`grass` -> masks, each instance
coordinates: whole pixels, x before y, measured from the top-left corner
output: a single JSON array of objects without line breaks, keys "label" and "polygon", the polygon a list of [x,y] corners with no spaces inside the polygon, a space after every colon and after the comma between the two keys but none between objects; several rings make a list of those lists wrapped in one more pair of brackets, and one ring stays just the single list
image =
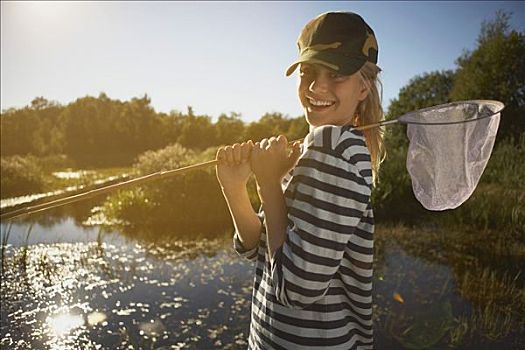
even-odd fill
[{"label": "grass", "polygon": [[472,196],[463,205],[456,209],[442,212],[433,212],[428,216],[430,220],[442,224],[447,224],[449,228],[465,227],[469,226],[481,231],[494,230],[504,230],[516,233],[525,234],[525,187],[511,187],[507,184],[487,183],[480,183]]},{"label": "grass", "polygon": [[376,237],[376,252],[386,248],[386,242],[391,238],[409,254],[433,263],[443,264],[450,268],[454,276],[457,293],[471,306],[455,317],[455,322],[449,333],[449,345],[454,346],[476,345],[483,338],[495,342],[513,339],[517,342],[524,336],[525,322],[525,288],[522,264],[525,254],[525,242],[520,234],[512,231],[476,230],[452,230],[445,225],[445,228],[434,227],[430,228],[412,227],[402,225],[378,226]]}]

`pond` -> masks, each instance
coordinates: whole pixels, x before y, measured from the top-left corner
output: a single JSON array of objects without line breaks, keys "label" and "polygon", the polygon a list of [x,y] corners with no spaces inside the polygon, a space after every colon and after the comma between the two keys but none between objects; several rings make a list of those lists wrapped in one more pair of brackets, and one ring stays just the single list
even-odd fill
[{"label": "pond", "polygon": [[[19,349],[246,349],[249,329],[253,267],[252,263],[237,256],[232,249],[230,237],[193,240],[173,237],[162,243],[134,239],[117,231],[82,226],[86,215],[74,215],[55,212],[32,222],[17,221],[10,228],[3,222],[1,228],[3,237],[9,232],[2,269],[2,297],[0,345],[4,348]],[[513,349],[518,344],[516,339],[506,339],[504,343],[483,339],[465,344],[460,315],[470,315],[473,307],[458,294],[454,272],[447,266],[429,262],[407,254],[395,241],[386,239],[376,246],[374,276],[374,329],[376,349],[442,349],[450,347],[476,349],[505,344],[507,349]]]}]

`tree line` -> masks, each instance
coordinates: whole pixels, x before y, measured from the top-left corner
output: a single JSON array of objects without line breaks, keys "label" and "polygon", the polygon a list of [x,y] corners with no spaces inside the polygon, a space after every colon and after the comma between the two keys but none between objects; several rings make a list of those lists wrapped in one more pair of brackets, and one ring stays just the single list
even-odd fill
[{"label": "tree line", "polygon": [[290,118],[280,113],[267,113],[258,120],[250,123],[243,122],[240,115],[233,112],[228,115],[222,113],[214,123],[209,115],[196,115],[190,106],[186,113],[175,111],[168,113],[156,113],[151,104],[151,100],[147,95],[127,101],[110,99],[104,92],[97,97],[86,96],[64,106],[41,97],[34,98],[30,105],[20,109],[11,109],[2,113],[1,118],[2,135],[1,140],[1,156],[23,155],[46,156],[63,154],[79,165],[87,166],[98,165],[118,165],[129,164],[144,151],[160,149],[176,142],[186,148],[198,151],[214,146],[235,143],[250,139],[259,140],[282,132],[291,139],[302,138],[308,131],[308,126],[302,117]]},{"label": "tree line", "polygon": [[[110,99],[104,92],[97,97],[86,96],[64,106],[41,97],[34,98],[30,105],[19,109],[10,109],[1,113],[1,156],[24,155],[44,156],[63,154],[80,166],[93,165],[118,165],[131,164],[136,157],[145,151],[161,149],[175,142],[188,149],[200,151],[213,146],[238,142],[251,139],[256,140],[283,133],[290,139],[303,138],[308,131],[308,126],[303,117],[290,118],[278,113],[267,113],[258,120],[250,123],[243,122],[239,114],[233,113],[220,115],[215,123],[206,115],[196,115],[190,106],[186,113],[174,111],[167,114],[155,112],[147,95],[124,101]],[[525,131],[525,34],[509,28],[510,13],[498,11],[494,20],[482,24],[475,50],[465,51],[456,60],[457,69],[431,72],[415,77],[402,89],[386,111],[387,119],[395,118],[407,112],[434,105],[458,100],[479,99],[495,99],[503,102],[506,106],[501,119],[497,142],[505,138],[518,139]],[[405,130],[401,127],[387,130],[388,148],[395,149],[406,146]]]}]

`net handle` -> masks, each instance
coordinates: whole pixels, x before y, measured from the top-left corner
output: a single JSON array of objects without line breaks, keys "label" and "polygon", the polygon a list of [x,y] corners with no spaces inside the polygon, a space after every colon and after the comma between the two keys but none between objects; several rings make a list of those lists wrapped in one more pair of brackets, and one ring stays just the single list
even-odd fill
[{"label": "net handle", "polygon": [[354,128],[354,129],[359,130],[365,130],[377,127],[393,124],[395,124],[401,122],[397,119],[393,119],[393,120],[384,121],[376,123],[360,126]]}]

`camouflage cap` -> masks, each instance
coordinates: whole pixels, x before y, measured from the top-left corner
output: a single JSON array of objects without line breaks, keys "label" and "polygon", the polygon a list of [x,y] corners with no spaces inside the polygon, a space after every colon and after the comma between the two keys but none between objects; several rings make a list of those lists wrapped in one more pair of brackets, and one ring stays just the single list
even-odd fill
[{"label": "camouflage cap", "polygon": [[360,15],[350,12],[328,12],[318,16],[305,25],[298,39],[299,57],[286,71],[287,76],[291,75],[300,63],[321,64],[338,72],[343,75],[351,75],[357,71],[368,61],[377,64],[378,52],[378,45],[373,31]]}]

